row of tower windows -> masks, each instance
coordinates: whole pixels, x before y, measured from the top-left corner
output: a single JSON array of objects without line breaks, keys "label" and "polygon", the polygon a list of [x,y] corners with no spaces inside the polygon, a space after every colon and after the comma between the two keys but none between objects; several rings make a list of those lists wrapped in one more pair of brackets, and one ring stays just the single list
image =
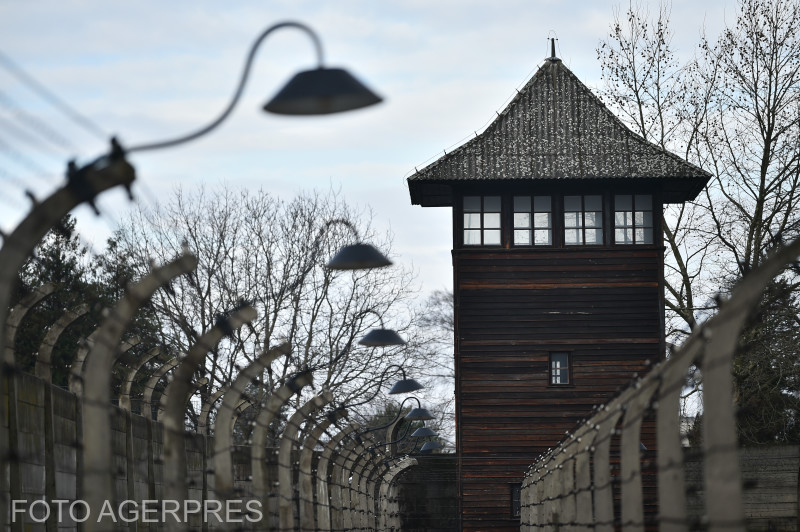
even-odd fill
[{"label": "row of tower windows", "polygon": [[[554,230],[563,231],[563,245],[604,245],[604,219],[603,196],[599,195],[566,195],[561,197],[545,195],[514,195],[511,202],[513,209],[511,239],[511,245],[518,247],[554,245]],[[614,194],[613,199],[613,243],[626,245],[641,244],[653,244],[654,233],[653,198],[648,194]],[[463,245],[468,246],[501,246],[503,237],[503,218],[502,197],[498,195],[486,196],[464,196],[462,205],[463,215]],[[554,222],[554,201],[562,200],[561,209],[563,223],[559,229]]]}]

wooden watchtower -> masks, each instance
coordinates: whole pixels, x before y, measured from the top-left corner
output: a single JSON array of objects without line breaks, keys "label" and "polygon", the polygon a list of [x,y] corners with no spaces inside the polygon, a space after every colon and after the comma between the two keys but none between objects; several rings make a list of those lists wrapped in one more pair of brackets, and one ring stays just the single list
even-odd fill
[{"label": "wooden watchtower", "polygon": [[535,456],[560,442],[597,405],[605,402],[664,353],[664,305],[662,216],[664,204],[689,201],[701,191],[711,175],[646,141],[625,127],[559,59],[551,56],[483,133],[408,178],[412,204],[428,207],[452,207],[455,314],[455,377],[458,477],[462,530],[519,530],[519,520],[514,503],[515,490]]}]

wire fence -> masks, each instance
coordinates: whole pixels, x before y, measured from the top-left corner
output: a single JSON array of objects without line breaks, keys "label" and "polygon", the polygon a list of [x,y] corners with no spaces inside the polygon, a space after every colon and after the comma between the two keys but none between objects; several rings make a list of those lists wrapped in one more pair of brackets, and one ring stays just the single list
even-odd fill
[{"label": "wire fence", "polygon": [[[598,409],[560,444],[531,465],[525,476],[521,492],[521,530],[556,530],[567,526],[570,530],[635,531],[654,529],[679,532],[694,529],[725,531],[747,529],[734,404],[733,364],[742,331],[770,282],[789,267],[800,253],[799,240],[778,250],[760,267],[749,274],[735,287],[729,300],[721,303],[719,312],[695,330],[684,344],[618,396]],[[680,398],[692,366],[702,369],[702,444],[693,457],[683,448],[680,421]],[[702,483],[687,483],[686,472],[688,462],[702,464]],[[642,442],[655,429],[655,449],[648,449]]]},{"label": "wire fence", "polygon": [[[17,228],[5,236],[0,254],[0,349],[3,353],[0,422],[0,530],[282,530],[393,530],[400,526],[393,480],[417,461],[409,456],[392,456],[386,446],[347,420],[347,413],[326,390],[310,396],[314,372],[301,372],[272,389],[265,389],[262,377],[273,363],[282,364],[291,351],[287,343],[269,348],[212,393],[208,378],[197,378],[209,355],[221,341],[256,318],[256,311],[244,303],[231,310],[183,354],[173,355],[166,346],[143,346],[126,331],[157,290],[168,289],[170,281],[197,268],[197,259],[186,252],[129,286],[116,304],[103,312],[100,324],[77,346],[70,361],[56,361],[52,356],[54,346],[76,321],[89,312],[92,301],[76,302],[48,327],[37,353],[32,373],[23,370],[14,342],[21,324],[38,313],[42,302],[59,292],[52,283],[36,289],[9,309],[16,274],[42,237],[79,203],[92,202],[101,192],[116,186],[130,186],[134,176],[121,151],[113,149],[110,156],[70,173],[68,183],[33,208]],[[68,373],[68,391],[52,383],[54,370]],[[204,387],[204,401],[192,399]],[[243,434],[247,445],[236,445]]]}]

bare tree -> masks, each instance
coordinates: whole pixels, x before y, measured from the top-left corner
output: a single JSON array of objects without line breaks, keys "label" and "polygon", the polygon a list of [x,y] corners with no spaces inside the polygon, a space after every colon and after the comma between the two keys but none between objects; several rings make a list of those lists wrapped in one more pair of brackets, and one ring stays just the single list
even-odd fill
[{"label": "bare tree", "polygon": [[[610,107],[635,131],[654,144],[678,153],[714,175],[704,193],[693,203],[667,209],[665,239],[668,249],[666,280],[669,333],[675,341],[700,319],[717,308],[713,294],[724,293],[740,278],[759,265],[776,245],[800,235],[800,33],[800,2],[796,0],[740,0],[735,24],[726,28],[716,40],[703,35],[697,55],[680,64],[670,44],[669,9],[662,4],[654,21],[641,6],[630,3],[624,21],[617,15],[610,34],[597,48],[606,84],[601,94]],[[768,377],[778,361],[798,354],[765,349],[763,343],[748,342],[761,347],[742,351],[736,364],[737,382],[767,383],[785,392],[794,388],[798,372],[797,364],[782,364],[789,374],[780,383]],[[787,339],[773,345],[791,346],[792,329],[773,326],[777,317],[790,313],[797,322],[798,275],[789,269],[781,278],[773,300],[765,300],[744,337],[759,338],[758,330],[785,331]],[[748,404],[748,389],[764,389],[760,384],[738,389],[740,404]]]},{"label": "bare tree", "polygon": [[287,340],[293,348],[289,358],[265,374],[262,389],[272,388],[304,368],[315,369],[315,385],[330,388],[342,403],[371,395],[382,386],[381,373],[391,364],[402,363],[412,374],[418,366],[414,350],[403,348],[366,348],[356,343],[370,329],[380,325],[380,320],[401,332],[410,327],[411,273],[398,265],[380,270],[343,272],[326,269],[323,265],[341,247],[356,240],[351,230],[341,223],[327,224],[332,220],[345,220],[357,228],[362,237],[388,253],[391,243],[389,236],[379,236],[370,229],[368,218],[355,213],[335,194],[304,194],[289,202],[280,200],[263,191],[250,192],[222,186],[212,191],[202,188],[188,192],[178,188],[170,199],[152,209],[141,207],[127,218],[114,235],[117,252],[144,269],[148,261],[162,262],[186,245],[200,259],[196,272],[173,283],[170,290],[159,292],[151,304],[160,318],[164,344],[182,352],[243,299],[257,308],[260,317],[211,352],[205,372],[218,386],[231,382],[240,368],[248,363],[259,351]]}]

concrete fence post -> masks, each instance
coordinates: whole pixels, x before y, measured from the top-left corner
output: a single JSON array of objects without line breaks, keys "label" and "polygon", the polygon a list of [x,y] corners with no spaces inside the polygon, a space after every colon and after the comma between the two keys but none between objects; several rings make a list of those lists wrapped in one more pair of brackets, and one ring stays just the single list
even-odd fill
[{"label": "concrete fence post", "polygon": [[35,366],[35,375],[49,383],[52,383],[52,351],[63,332],[75,321],[88,313],[90,307],[86,304],[82,304],[75,308],[67,310],[62,315],[48,330],[41,343],[36,357]]},{"label": "concrete fence post", "polygon": [[[94,516],[98,514],[108,496],[113,493],[113,462],[111,444],[111,390],[112,368],[118,356],[121,339],[128,325],[143,304],[148,301],[157,290],[175,278],[193,270],[197,264],[197,259],[191,255],[183,255],[172,262],[154,270],[134,285],[129,287],[123,297],[95,333],[95,341],[82,374],[84,386],[82,404],[84,429],[82,489],[83,495]],[[84,524],[84,531],[89,532],[103,530],[108,527],[108,523],[102,524],[95,519],[88,519]]]},{"label": "concrete fence post", "polygon": [[[315,519],[318,515],[315,510],[314,499],[315,493],[312,466],[314,450],[320,438],[331,425],[347,418],[348,413],[345,409],[339,408],[329,413],[321,419],[304,440],[299,460],[298,487],[300,503],[299,520],[299,528],[303,531],[316,531]],[[324,466],[326,477],[328,460],[323,463],[321,456],[317,463],[318,470]],[[319,490],[317,490],[317,505],[323,504],[319,496]],[[317,482],[328,483],[326,478],[321,482],[317,476]],[[327,488],[322,494],[327,495]],[[327,498],[324,503],[327,505]]]},{"label": "concrete fence post", "polygon": [[157,369],[148,380],[144,388],[140,412],[147,420],[154,420],[152,398],[153,394],[158,383],[167,373],[175,368],[180,363],[181,358],[176,356],[166,362]]},{"label": "concrete fence post", "polygon": [[[15,341],[17,331],[23,320],[34,307],[45,298],[54,293],[56,287],[51,282],[34,290],[26,296],[9,312],[5,322],[4,327],[0,327],[5,333],[6,344],[4,350],[3,368],[7,369],[0,377],[0,382],[5,380],[4,384],[8,394],[8,408],[0,408],[0,416],[7,412],[8,431],[4,434],[4,423],[0,420],[0,453],[0,462],[5,466],[9,457],[18,457],[11,460],[9,470],[9,495],[12,500],[22,499],[22,481],[20,465],[18,458],[23,455],[19,440],[19,423],[17,366],[15,360]],[[0,493],[0,510],[5,510],[4,488]],[[5,467],[0,470],[0,482],[5,485]],[[14,526],[21,531],[21,522]],[[9,294],[12,287],[8,286]],[[2,309],[4,314],[8,309]]]},{"label": "concrete fence post", "polygon": [[[312,384],[313,377],[311,372],[305,371],[288,380],[287,383],[275,390],[258,413],[252,435],[251,456],[252,489],[255,496],[262,501],[262,509],[272,515],[270,501],[270,497],[273,493],[272,484],[273,480],[270,476],[266,457],[268,433],[273,420],[278,417],[281,409],[294,394],[298,394],[304,387]],[[278,523],[267,525],[278,527]]]},{"label": "concrete fence post", "polygon": [[126,372],[124,372],[123,381],[120,391],[118,402],[120,408],[129,412],[131,411],[131,404],[130,395],[133,382],[140,369],[151,360],[161,354],[161,349],[158,347],[154,347],[131,363]]},{"label": "concrete fence post", "polygon": [[293,479],[294,468],[292,464],[292,452],[299,442],[299,428],[303,422],[310,419],[320,410],[333,400],[333,394],[327,390],[308,401],[293,413],[288,422],[281,437],[278,457],[279,507],[280,530],[287,532],[295,531],[294,508],[294,493],[295,485]]},{"label": "concrete fence post", "polygon": [[[124,159],[124,155],[113,142],[110,156],[99,159],[81,169],[69,172],[67,183],[42,202],[35,202],[30,213],[10,234],[5,235],[0,253],[0,351],[3,355],[3,362],[0,366],[0,382],[8,392],[9,402],[13,404],[16,392],[13,374],[19,369],[7,355],[6,324],[13,284],[21,267],[47,232],[78,204],[93,201],[96,196],[109,189],[121,185],[129,188],[135,178],[135,171]],[[12,455],[9,448],[12,412],[0,407],[0,416],[8,418],[0,419],[0,494],[9,491],[7,484],[9,459]],[[8,515],[9,508],[5,497],[0,497],[0,516]],[[15,526],[16,530],[21,530],[22,522]]]},{"label": "concrete fence post", "polygon": [[[163,417],[164,439],[164,499],[183,501],[188,500],[188,489],[186,481],[187,471],[185,448],[185,426],[184,421],[186,405],[191,394],[193,375],[203,364],[209,351],[217,345],[223,337],[256,318],[256,312],[252,307],[246,306],[236,310],[202,336],[198,340],[189,350],[175,370],[172,381],[168,385],[161,401],[165,408]],[[171,529],[186,530],[186,523],[180,522],[169,525]]]},{"label": "concrete fence post", "polygon": [[341,501],[341,486],[334,483],[333,475],[328,473],[331,458],[333,457],[336,449],[341,443],[346,438],[358,428],[357,424],[351,423],[335,435],[328,443],[325,447],[317,465],[317,521],[317,529],[324,532],[331,532],[331,508],[333,504],[334,497],[333,493],[336,489],[340,494],[335,500]]},{"label": "concrete fence post", "polygon": [[217,495],[227,499],[233,492],[234,483],[231,450],[233,445],[232,434],[235,416],[245,393],[246,386],[260,375],[281,355],[285,356],[289,354],[290,346],[287,342],[260,355],[256,359],[239,373],[231,385],[226,390],[224,394],[222,404],[218,411],[215,426],[213,442],[213,459],[215,478],[215,487]]}]

